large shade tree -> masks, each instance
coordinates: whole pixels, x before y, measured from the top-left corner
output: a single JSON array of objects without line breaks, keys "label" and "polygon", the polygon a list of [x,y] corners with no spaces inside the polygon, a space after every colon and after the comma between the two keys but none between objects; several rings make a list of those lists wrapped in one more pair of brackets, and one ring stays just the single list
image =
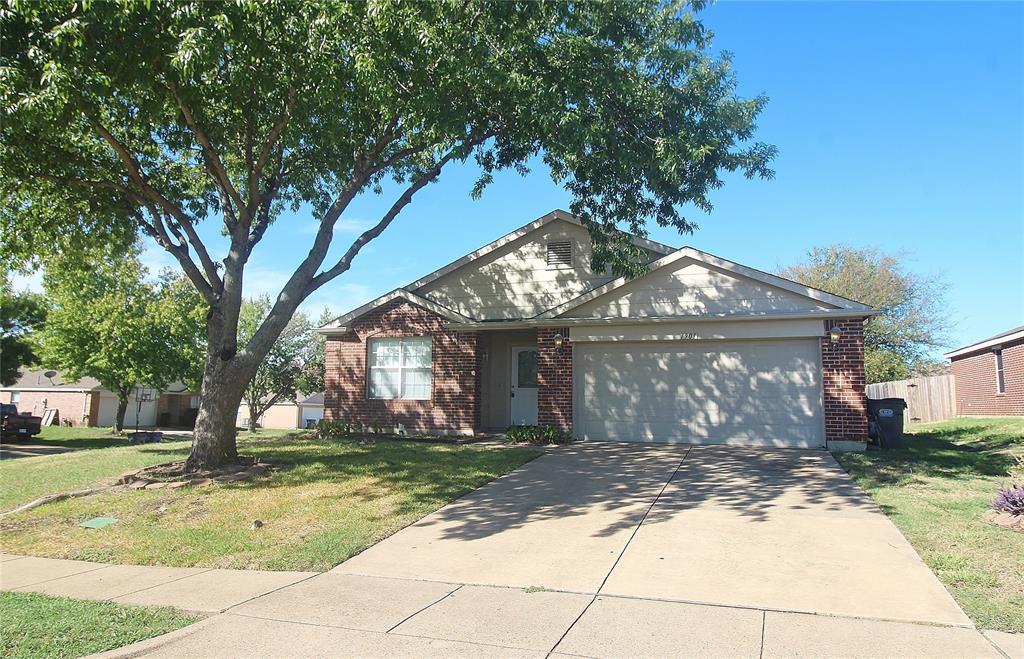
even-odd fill
[{"label": "large shade tree", "polygon": [[[2,11],[0,187],[4,197],[0,228],[24,236],[14,248],[26,252],[78,244],[83,238],[113,240],[137,229],[153,238],[176,259],[209,306],[202,396],[188,470],[236,460],[234,417],[243,389],[305,298],[348,270],[362,248],[383,233],[405,207],[451,163],[474,159],[481,174],[471,193],[478,196],[497,170],[542,162],[574,198],[570,207],[591,229],[595,266],[636,273],[637,251],[615,231],[622,227],[643,235],[647,223],[691,231],[683,207],[707,210],[724,171],[769,177],[772,147],[751,141],[764,98],[740,99],[728,58],[711,53],[709,33],[694,14],[701,6],[653,0],[594,2],[245,2],[70,2],[15,2]],[[308,250],[281,288],[260,328],[241,346],[237,330],[246,263],[282,210],[302,207],[320,222]],[[393,191],[388,209],[335,259],[326,260],[336,224],[359,194]],[[199,234],[204,220],[220,223],[229,244],[224,254],[213,254]]]},{"label": "large shade tree", "polygon": [[866,379],[868,383],[905,379],[917,372],[931,372],[936,364],[933,354],[937,348],[945,343],[950,325],[943,282],[935,277],[923,276],[906,269],[904,257],[887,253],[873,247],[859,248],[843,245],[811,248],[804,260],[781,270],[780,275],[789,279],[870,305],[879,312],[865,322],[864,339]]},{"label": "large shade tree", "polygon": [[41,326],[45,318],[45,305],[42,296],[28,291],[16,292],[5,271],[0,280],[0,386],[10,386],[16,382],[23,367],[34,365],[37,361],[36,347],[33,339],[33,332]]},{"label": "large shade tree", "polygon": [[106,389],[114,393],[118,401],[114,429],[123,429],[130,401],[138,386],[162,390],[173,382],[194,378],[197,354],[196,345],[202,328],[195,321],[200,300],[194,290],[184,290],[179,280],[167,275],[154,282],[147,268],[140,262],[137,250],[111,252],[95,249],[48,257],[43,280],[47,310],[46,321],[37,333],[41,360],[44,366],[59,369],[67,380],[74,381],[86,375],[95,378]]}]

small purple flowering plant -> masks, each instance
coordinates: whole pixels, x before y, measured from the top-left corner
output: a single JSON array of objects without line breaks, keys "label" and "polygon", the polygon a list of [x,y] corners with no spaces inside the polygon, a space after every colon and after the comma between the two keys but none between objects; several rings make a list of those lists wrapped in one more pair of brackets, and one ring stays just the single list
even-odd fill
[{"label": "small purple flowering plant", "polygon": [[1016,516],[1024,516],[1024,486],[1014,483],[1009,485],[1000,487],[997,497],[990,503],[991,508],[997,511],[1009,513]]}]

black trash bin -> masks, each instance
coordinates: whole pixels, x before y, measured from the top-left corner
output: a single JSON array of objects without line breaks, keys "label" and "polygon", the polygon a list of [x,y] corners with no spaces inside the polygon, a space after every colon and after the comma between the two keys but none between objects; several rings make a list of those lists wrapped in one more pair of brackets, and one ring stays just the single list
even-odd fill
[{"label": "black trash bin", "polygon": [[905,400],[901,398],[887,398],[885,399],[868,399],[869,436],[876,441],[881,448],[901,448],[903,444],[903,415],[907,405]]}]

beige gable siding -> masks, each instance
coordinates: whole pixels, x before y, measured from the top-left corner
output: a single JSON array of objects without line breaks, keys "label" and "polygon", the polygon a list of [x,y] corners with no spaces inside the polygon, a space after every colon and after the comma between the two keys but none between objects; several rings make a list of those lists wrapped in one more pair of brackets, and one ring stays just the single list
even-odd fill
[{"label": "beige gable siding", "polygon": [[[481,320],[528,318],[576,297],[611,280],[611,277],[594,275],[590,269],[590,240],[586,228],[563,221],[553,221],[531,233],[414,291],[418,294],[466,316]],[[549,268],[546,261],[548,241],[568,241],[572,244],[573,267]],[[651,259],[661,256],[651,253]]]},{"label": "beige gable siding", "polygon": [[830,305],[695,261],[689,258],[683,258],[676,262],[626,284],[565,313],[564,317],[592,318],[621,317],[657,317],[661,316],[778,313],[792,313],[834,308]]}]

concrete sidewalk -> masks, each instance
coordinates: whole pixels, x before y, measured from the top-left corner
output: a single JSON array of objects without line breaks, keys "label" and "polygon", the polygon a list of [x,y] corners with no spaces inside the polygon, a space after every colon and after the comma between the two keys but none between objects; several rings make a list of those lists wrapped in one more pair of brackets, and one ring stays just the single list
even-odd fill
[{"label": "concrete sidewalk", "polygon": [[1024,640],[1022,636],[951,627],[583,593],[548,591],[330,573],[276,572],[130,566],[0,555],[0,588],[143,605],[161,605],[210,614],[204,621],[179,631],[104,654],[108,657],[468,656],[535,657],[555,656],[850,657],[982,657],[1024,659]]}]

